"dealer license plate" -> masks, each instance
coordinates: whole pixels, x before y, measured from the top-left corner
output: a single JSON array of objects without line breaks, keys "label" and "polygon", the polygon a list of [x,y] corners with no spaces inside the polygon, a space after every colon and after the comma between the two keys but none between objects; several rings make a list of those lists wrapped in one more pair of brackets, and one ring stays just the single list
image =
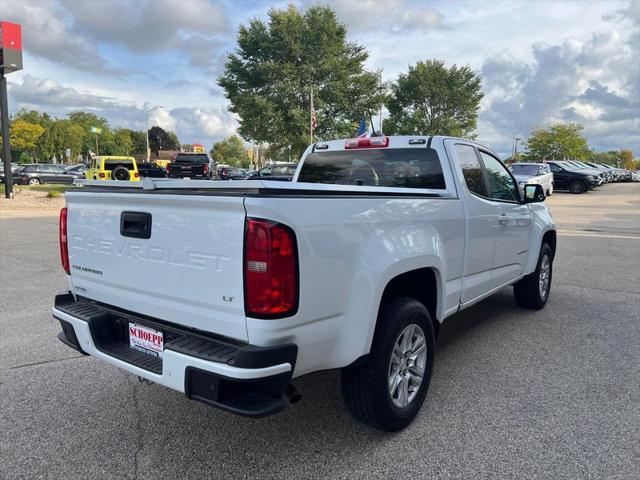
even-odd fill
[{"label": "dealer license plate", "polygon": [[162,332],[148,327],[133,323],[129,323],[129,341],[130,347],[140,351],[157,357],[162,358],[164,343]]}]

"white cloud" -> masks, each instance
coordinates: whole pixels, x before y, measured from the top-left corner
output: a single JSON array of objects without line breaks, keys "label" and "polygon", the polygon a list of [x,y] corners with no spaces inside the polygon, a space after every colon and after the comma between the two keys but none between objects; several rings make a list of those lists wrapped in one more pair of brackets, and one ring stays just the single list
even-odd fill
[{"label": "white cloud", "polygon": [[114,68],[110,67],[95,45],[78,36],[70,34],[69,29],[70,18],[65,13],[55,2],[28,2],[20,0],[2,0],[2,14],[3,20],[22,24],[23,48],[34,56],[47,59],[60,64],[88,72],[103,73],[120,73]]},{"label": "white cloud", "polygon": [[384,31],[396,34],[405,34],[409,31],[418,31],[423,32],[436,29],[445,28],[444,15],[436,9],[419,2],[404,0],[343,0],[336,2],[329,3],[329,5],[336,10],[338,18],[345,23],[354,32]]},{"label": "white cloud", "polygon": [[[532,46],[533,61],[529,63],[521,61],[504,52],[486,59],[482,67],[483,87],[487,95],[480,116],[480,135],[484,136],[499,131],[503,132],[501,140],[503,147],[509,146],[512,133],[526,136],[533,128],[548,126],[551,122],[564,121],[578,122],[585,125],[585,134],[594,148],[600,150],[624,147],[637,148],[640,141],[640,98],[638,88],[631,87],[640,81],[637,70],[632,58],[637,52],[639,45],[631,45],[616,31],[594,34],[587,42],[569,38],[560,45],[536,44]],[[612,141],[622,141],[616,145]]]},{"label": "white cloud", "polygon": [[25,107],[33,108],[52,107],[64,110],[84,108],[85,109],[108,108],[117,105],[115,99],[101,96],[86,92],[80,92],[73,88],[65,87],[61,85],[54,80],[37,78],[28,74],[23,76],[23,82],[20,84],[9,82],[9,93],[13,104],[15,102]]}]

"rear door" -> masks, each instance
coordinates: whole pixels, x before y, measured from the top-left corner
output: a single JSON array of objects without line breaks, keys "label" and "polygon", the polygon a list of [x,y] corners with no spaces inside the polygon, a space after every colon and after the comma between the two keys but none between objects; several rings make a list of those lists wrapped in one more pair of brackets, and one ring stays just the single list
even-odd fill
[{"label": "rear door", "polygon": [[496,227],[496,239],[491,276],[491,287],[496,288],[518,278],[522,273],[528,257],[529,240],[532,218],[530,210],[527,205],[520,203],[520,192],[516,181],[505,166],[490,152],[478,149],[486,172],[490,197],[493,203],[493,207],[498,214]]},{"label": "rear door", "polygon": [[69,250],[72,284],[76,294],[143,315],[245,341],[247,337],[243,295],[243,243],[245,214],[242,195],[229,196],[144,193],[81,192],[67,192]]},{"label": "rear door", "polygon": [[474,146],[458,140],[446,140],[447,153],[454,158],[459,169],[457,173],[459,178],[458,184],[464,189],[464,202],[467,218],[467,230],[465,244],[463,275],[463,288],[461,302],[466,303],[488,292],[491,287],[491,271],[493,263],[497,222],[497,212],[490,198],[482,166]]}]

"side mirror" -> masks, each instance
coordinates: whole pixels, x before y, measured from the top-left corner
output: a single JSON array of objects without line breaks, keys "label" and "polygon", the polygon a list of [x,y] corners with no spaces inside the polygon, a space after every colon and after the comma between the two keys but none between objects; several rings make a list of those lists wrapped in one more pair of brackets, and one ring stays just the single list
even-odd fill
[{"label": "side mirror", "polygon": [[545,194],[543,189],[541,185],[537,184],[530,184],[524,186],[524,203],[532,203],[543,202],[545,199]]}]

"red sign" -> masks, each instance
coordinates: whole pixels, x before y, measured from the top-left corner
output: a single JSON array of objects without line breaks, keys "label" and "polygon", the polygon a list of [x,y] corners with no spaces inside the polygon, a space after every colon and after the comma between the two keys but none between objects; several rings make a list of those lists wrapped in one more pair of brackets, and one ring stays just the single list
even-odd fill
[{"label": "red sign", "polygon": [[22,50],[21,26],[18,24],[7,22],[0,22],[0,48],[5,49],[11,49]]}]

